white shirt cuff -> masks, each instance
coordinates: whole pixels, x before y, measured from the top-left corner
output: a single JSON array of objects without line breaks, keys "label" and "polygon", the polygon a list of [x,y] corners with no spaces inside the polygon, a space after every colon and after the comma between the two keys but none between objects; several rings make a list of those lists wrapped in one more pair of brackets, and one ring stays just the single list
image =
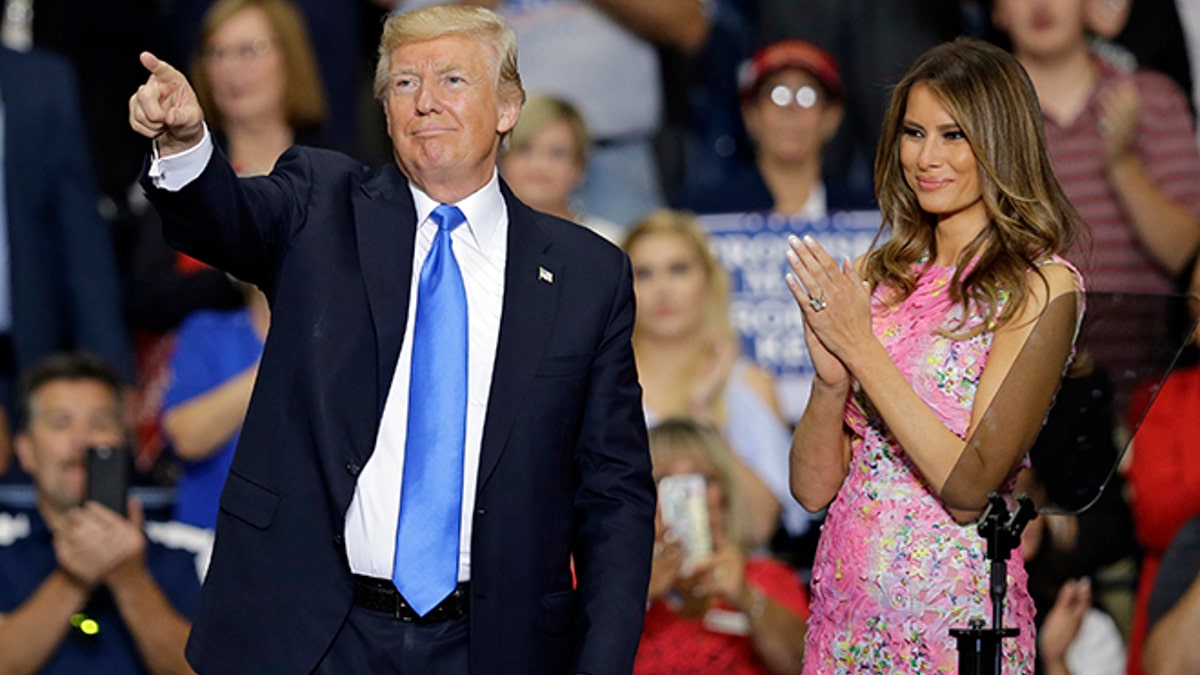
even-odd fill
[{"label": "white shirt cuff", "polygon": [[206,123],[203,136],[198,144],[180,153],[166,157],[160,157],[156,141],[152,144],[151,162],[148,175],[153,185],[157,188],[172,192],[178,191],[192,182],[202,173],[211,157],[213,150],[213,142]]}]

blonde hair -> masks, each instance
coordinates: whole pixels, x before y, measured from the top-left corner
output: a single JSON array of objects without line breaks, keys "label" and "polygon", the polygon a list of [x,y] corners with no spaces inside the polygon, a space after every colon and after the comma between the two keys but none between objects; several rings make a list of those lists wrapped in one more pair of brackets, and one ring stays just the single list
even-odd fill
[{"label": "blonde hair", "polygon": [[[640,240],[653,235],[670,234],[681,237],[699,260],[708,284],[704,305],[704,323],[706,330],[721,338],[737,339],[730,319],[728,274],[712,253],[706,235],[696,215],[690,212],[662,209],[651,212],[635,223],[626,234],[620,247],[629,255]],[[675,402],[674,409],[662,411],[669,414],[683,412],[683,404],[701,365],[716,357],[714,345],[705,343],[706,353],[698,355],[688,372],[673,383],[673,390],[668,399]],[[632,340],[635,356],[641,353],[642,329],[640,322],[635,322]],[[722,424],[726,418],[723,401],[717,400],[713,412],[716,420]]]},{"label": "blonde hair", "polygon": [[720,489],[725,512],[722,516],[722,534],[745,554],[750,552],[754,547],[750,534],[748,509],[736,484],[734,464],[737,460],[719,433],[690,419],[677,417],[667,419],[649,431],[649,446],[652,465],[657,466],[678,457],[688,458],[712,467],[713,478]]},{"label": "blonde hair", "polygon": [[[628,254],[640,240],[650,235],[667,233],[681,236],[700,261],[709,285],[709,291],[706,298],[705,319],[706,326],[722,335],[734,335],[729,316],[729,275],[712,253],[708,243],[708,238],[695,213],[665,209],[660,209],[651,212],[638,221],[628,230],[621,244],[622,249]],[[634,341],[637,342],[637,327],[635,326]]]},{"label": "blonde hair", "polygon": [[213,36],[228,20],[245,10],[259,8],[265,13],[272,32],[271,40],[281,52],[284,66],[284,107],[286,120],[293,129],[317,127],[327,118],[327,104],[323,85],[316,64],[316,58],[304,20],[297,7],[288,0],[218,0],[205,14],[198,43],[191,60],[192,84],[207,118],[214,127],[219,129],[222,125],[221,113],[216,105],[208,72],[204,65],[206,51]]},{"label": "blonde hair", "polygon": [[492,52],[496,76],[496,91],[501,100],[516,100],[518,106],[524,103],[525,95],[517,65],[517,42],[515,34],[506,21],[495,13],[482,7],[455,5],[435,5],[413,11],[390,16],[385,23],[378,50],[378,61],[374,82],[374,93],[378,100],[385,101],[391,67],[391,56],[396,49],[408,43],[426,41],[447,36],[462,36],[477,40],[487,45]]},{"label": "blonde hair", "polygon": [[1068,249],[1076,233],[1078,217],[1054,175],[1043,131],[1043,120],[1033,85],[1015,57],[990,44],[965,37],[933,48],[920,56],[893,91],[875,160],[875,187],[884,222],[880,234],[890,227],[891,239],[867,255],[863,276],[874,286],[885,284],[896,291],[893,302],[906,298],[915,288],[917,274],[912,264],[936,258],[935,216],[922,210],[914,192],[905,179],[899,155],[909,94],[918,83],[930,88],[959,126],[976,157],[988,226],[961,251],[949,292],[964,308],[961,330],[973,308],[982,312],[982,320],[968,335],[1005,323],[1022,307],[1029,293],[1028,271],[1032,269],[1041,276],[1037,263],[1048,256]]},{"label": "blonde hair", "polygon": [[561,121],[567,124],[575,145],[575,162],[580,166],[586,165],[592,142],[585,121],[577,108],[566,100],[549,96],[532,96],[524,105],[517,123],[512,130],[506,151],[510,152],[523,150],[531,144],[534,137],[556,122]]}]

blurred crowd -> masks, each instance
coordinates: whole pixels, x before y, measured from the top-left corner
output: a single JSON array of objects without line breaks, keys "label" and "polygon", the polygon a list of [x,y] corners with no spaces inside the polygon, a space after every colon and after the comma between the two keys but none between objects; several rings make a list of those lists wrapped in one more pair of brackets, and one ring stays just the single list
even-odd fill
[{"label": "blurred crowd", "polygon": [[[1024,490],[1062,515],[1044,515],[1029,526],[1024,550],[1038,611],[1040,666],[1047,673],[1200,673],[1200,451],[1191,416],[1200,412],[1200,372],[1188,332],[1200,312],[1200,138],[1194,116],[1200,101],[1200,1],[1175,0],[462,0],[497,10],[515,26],[527,102],[499,160],[499,173],[520,199],[538,209],[589,227],[625,250],[632,263],[638,302],[634,342],[656,477],[699,474],[706,479],[708,545],[696,558],[689,539],[660,518],[639,672],[798,672],[807,608],[806,586],[822,516],[801,509],[787,486],[792,414],[781,408],[771,371],[742,354],[730,320],[728,278],[707,245],[703,215],[768,211],[803,221],[874,207],[873,162],[890,89],[918,54],[959,34],[985,38],[1015,53],[1037,90],[1056,174],[1087,227],[1071,258],[1098,299],[1088,310],[1122,317],[1096,328],[1093,353],[1077,358],[1033,455]],[[174,488],[169,518],[210,529],[253,388],[271,313],[262,292],[171,249],[137,182],[150,147],[127,126],[127,97],[145,77],[138,53],[149,49],[189,74],[216,140],[240,175],[265,174],[293,143],[337,149],[375,166],[392,160],[371,84],[382,17],[436,3],[432,0],[113,0],[101,3],[5,0],[0,55],[0,474],[10,487],[43,480],[17,384],[20,374],[54,353],[81,349],[102,358],[121,380],[136,484]],[[1081,474],[1108,486],[1095,507],[1078,516]],[[1173,295],[1188,300],[1137,301]]]}]

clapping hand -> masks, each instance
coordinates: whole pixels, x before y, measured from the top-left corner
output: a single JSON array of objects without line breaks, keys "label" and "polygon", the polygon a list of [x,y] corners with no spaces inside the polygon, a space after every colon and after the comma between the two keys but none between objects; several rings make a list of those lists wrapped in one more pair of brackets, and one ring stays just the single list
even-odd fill
[{"label": "clapping hand", "polygon": [[128,566],[140,566],[145,554],[146,540],[141,528],[143,518],[141,505],[135,500],[129,500],[129,520],[97,502],[89,502],[68,512],[54,534],[53,544],[60,568],[83,587],[90,589],[108,581],[110,575]]},{"label": "clapping hand", "polygon": [[656,514],[656,535],[654,545],[650,580],[648,592],[648,600],[652,602],[666,595],[673,588],[680,576],[686,552],[678,538],[663,523],[660,515]]},{"label": "clapping hand", "polygon": [[736,604],[738,600],[745,592],[745,560],[740,550],[720,536],[715,536],[715,551],[695,564],[692,570],[692,577],[695,581],[695,588],[705,596],[721,596],[732,604]]},{"label": "clapping hand", "polygon": [[1105,162],[1111,167],[1130,156],[1134,146],[1141,109],[1141,98],[1133,80],[1127,78],[1108,87],[1100,94],[1100,126]]},{"label": "clapping hand", "polygon": [[714,412],[727,384],[729,375],[739,355],[738,346],[734,337],[710,330],[705,336],[708,349],[707,357],[700,363],[688,395],[689,415],[697,422],[715,427],[717,421],[714,417]]},{"label": "clapping hand", "polygon": [[861,340],[874,338],[871,330],[870,299],[867,284],[860,279],[857,272],[848,260],[839,265],[810,235],[802,238],[789,237],[788,263],[793,272],[787,276],[787,283],[802,312],[807,343],[817,376],[825,385],[843,384],[849,377],[846,361]]},{"label": "clapping hand", "polygon": [[1048,613],[1038,633],[1038,647],[1044,662],[1048,665],[1055,664],[1065,659],[1067,649],[1078,633],[1084,616],[1091,605],[1091,587],[1088,578],[1077,580],[1067,580],[1060,589],[1054,605]]}]

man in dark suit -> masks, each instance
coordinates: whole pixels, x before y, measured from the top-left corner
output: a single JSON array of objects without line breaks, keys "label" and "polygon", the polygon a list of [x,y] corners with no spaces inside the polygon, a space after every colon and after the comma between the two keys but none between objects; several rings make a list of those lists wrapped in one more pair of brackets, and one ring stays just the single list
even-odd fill
[{"label": "man in dark suit", "polygon": [[[127,378],[132,373],[131,358],[121,314],[119,281],[110,230],[98,211],[99,196],[87,147],[74,74],[66,60],[46,52],[21,53],[0,47],[0,145],[3,149],[3,180],[0,190],[0,274],[5,282],[0,285],[0,406],[11,414],[15,411],[15,375],[55,351],[84,348],[101,356]],[[7,461],[7,447],[0,447],[0,475]]]},{"label": "man in dark suit", "polygon": [[[375,89],[384,106],[397,164],[374,172],[336,153],[293,147],[268,177],[239,180],[212,145],[190,87],[177,70],[147,53],[141,59],[152,75],[130,100],[131,126],[157,143],[144,184],[164,220],[168,240],[184,251],[260,286],[271,300],[273,320],[242,436],[221,500],[215,552],[187,655],[202,672],[628,673],[640,635],[653,539],[654,499],[641,402],[630,342],[634,312],[629,262],[623,254],[582,227],[528,209],[499,180],[494,166],[499,142],[515,123],[523,100],[512,32],[493,12],[473,7],[439,6],[389,18],[382,37]],[[460,476],[440,493],[452,492],[458,542],[445,590],[442,544],[411,555],[404,536],[440,531],[431,518],[413,527],[406,516],[435,502],[429,475],[413,480],[418,457],[425,467],[428,428],[413,427],[437,392],[465,384],[465,407],[430,425],[463,452]],[[467,333],[425,349],[426,268],[461,270],[459,301],[465,296]],[[432,351],[467,361],[459,375],[425,373]],[[427,571],[448,594],[430,610],[419,578]],[[433,317],[438,326],[459,321],[457,309]],[[420,492],[421,504],[403,501]]]}]

